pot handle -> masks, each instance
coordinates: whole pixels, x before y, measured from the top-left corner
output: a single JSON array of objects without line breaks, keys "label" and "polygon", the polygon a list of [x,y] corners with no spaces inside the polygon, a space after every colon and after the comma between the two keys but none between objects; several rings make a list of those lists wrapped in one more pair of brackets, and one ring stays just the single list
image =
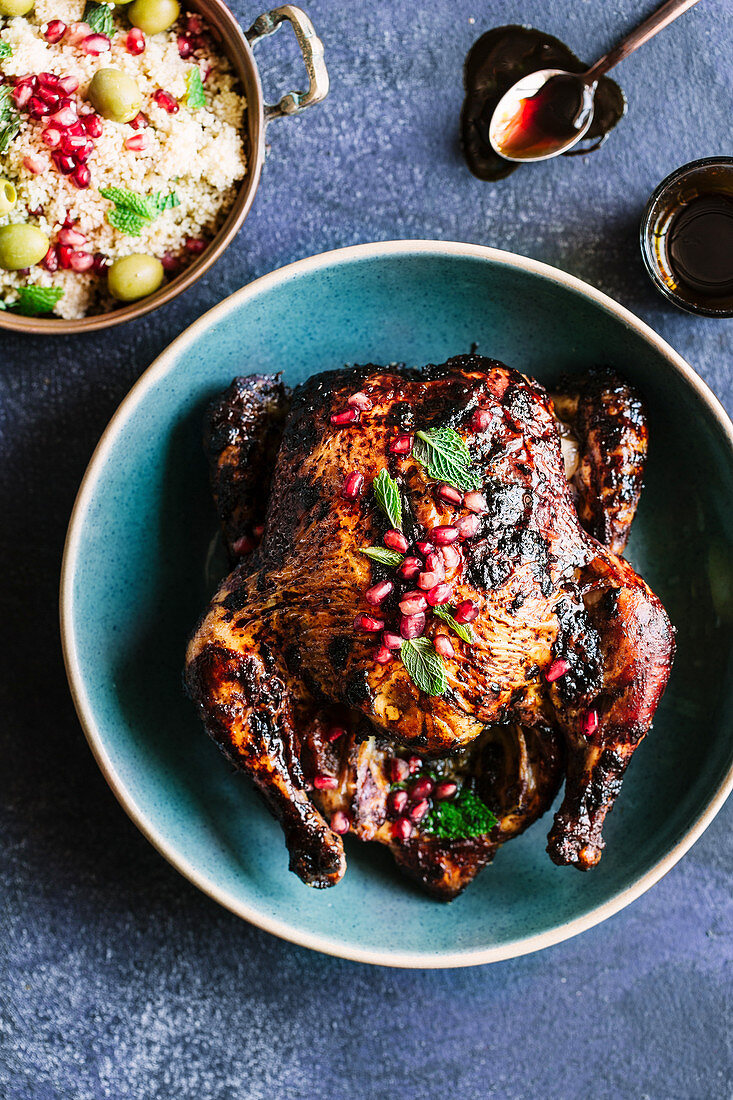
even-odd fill
[{"label": "pot handle", "polygon": [[264,104],[265,125],[277,118],[296,114],[323,100],[329,92],[329,76],[325,65],[323,44],[317,36],[311,20],[303,10],[293,4],[286,4],[259,16],[244,35],[253,48],[261,39],[275,32],[284,21],[290,22],[301,50],[309,80],[308,91],[287,92],[276,105]]}]

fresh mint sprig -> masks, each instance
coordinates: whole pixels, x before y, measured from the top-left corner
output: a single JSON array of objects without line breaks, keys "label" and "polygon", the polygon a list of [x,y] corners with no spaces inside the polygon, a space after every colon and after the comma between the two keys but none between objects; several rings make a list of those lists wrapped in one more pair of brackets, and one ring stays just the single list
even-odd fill
[{"label": "fresh mint sprig", "polygon": [[55,306],[64,294],[63,289],[58,287],[44,287],[33,285],[18,287],[18,301],[11,307],[13,311],[25,316],[36,316],[52,312]]},{"label": "fresh mint sprig", "polygon": [[198,65],[194,65],[185,78],[186,86],[185,103],[191,109],[200,109],[206,106],[206,100],[204,88],[200,70]]},{"label": "fresh mint sprig", "polygon": [[383,469],[374,480],[372,488],[379,507],[384,511],[393,528],[401,531],[402,523],[402,503],[399,488],[386,469]]},{"label": "fresh mint sprig", "polygon": [[459,623],[454,616],[454,609],[448,605],[438,605],[433,608],[434,614],[449,625],[449,626],[460,638],[468,644],[472,644],[476,642],[477,638],[473,630],[469,624]]},{"label": "fresh mint sprig", "polygon": [[471,457],[467,445],[461,436],[451,427],[442,427],[423,430],[418,430],[415,434],[415,439],[412,455],[425,469],[429,476],[449,484],[462,491],[469,491],[479,489],[482,483],[478,473],[472,469]]},{"label": "fresh mint sprig", "polygon": [[89,2],[85,6],[83,17],[83,22],[89,26],[94,33],[99,33],[111,38],[115,31],[113,15],[114,4]]},{"label": "fresh mint sprig", "polygon": [[361,548],[361,552],[369,558],[383,565],[396,568],[401,565],[404,560],[404,556],[398,552],[387,548],[378,547]]},{"label": "fresh mint sprig", "polygon": [[4,41],[0,41],[0,60],[4,60],[9,58],[13,55],[13,51],[11,46],[9,42]]},{"label": "fresh mint sprig", "polygon": [[100,189],[100,194],[114,204],[114,208],[107,213],[107,222],[125,235],[138,236],[144,229],[155,221],[158,216],[166,210],[181,205],[175,192],[168,193],[156,192],[149,195],[141,195],[125,188],[108,187]]},{"label": "fresh mint sprig", "polygon": [[3,83],[0,87],[0,154],[4,154],[12,141],[19,131],[21,124],[20,117],[14,106],[11,96],[11,86]]},{"label": "fresh mint sprig", "polygon": [[414,639],[404,641],[400,649],[400,655],[405,668],[416,687],[421,691],[430,696],[441,696],[447,688],[447,677],[444,664],[430,640],[424,637],[419,637]]}]

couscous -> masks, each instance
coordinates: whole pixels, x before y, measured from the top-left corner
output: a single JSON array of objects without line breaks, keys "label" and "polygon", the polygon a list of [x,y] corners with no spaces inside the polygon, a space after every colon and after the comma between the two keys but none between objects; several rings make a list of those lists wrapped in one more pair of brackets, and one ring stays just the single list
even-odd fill
[{"label": "couscous", "polygon": [[149,294],[203,251],[229,211],[247,167],[243,138],[244,102],[228,59],[216,50],[200,15],[180,12],[177,0],[137,0],[128,6],[55,0],[0,0],[0,308],[76,318],[113,309],[118,301],[130,301]]}]

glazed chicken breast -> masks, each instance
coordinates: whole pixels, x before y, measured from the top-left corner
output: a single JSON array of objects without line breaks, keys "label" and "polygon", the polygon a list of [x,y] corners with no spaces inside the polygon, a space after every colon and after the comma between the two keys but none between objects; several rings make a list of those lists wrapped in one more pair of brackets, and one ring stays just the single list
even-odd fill
[{"label": "glazed chicken breast", "polygon": [[230,553],[241,560],[220,588],[189,644],[185,680],[208,730],[229,758],[253,778],[284,828],[293,870],[309,885],[331,886],[346,870],[341,836],[347,831],[389,845],[401,867],[438,897],[454,897],[506,841],[546,812],[565,776],[565,796],[550,833],[548,850],[554,861],[588,869],[601,858],[603,820],[613,803],[632,753],[647,731],[668,677],[674,649],[672,628],[659,601],[632,568],[599,541],[623,547],[638,498],[647,439],[642,407],[627,386],[607,372],[568,386],[552,400],[540,385],[493,360],[466,355],[418,372],[369,366],[314,376],[290,396],[276,377],[239,378],[210,413],[206,438],[214,491]]}]

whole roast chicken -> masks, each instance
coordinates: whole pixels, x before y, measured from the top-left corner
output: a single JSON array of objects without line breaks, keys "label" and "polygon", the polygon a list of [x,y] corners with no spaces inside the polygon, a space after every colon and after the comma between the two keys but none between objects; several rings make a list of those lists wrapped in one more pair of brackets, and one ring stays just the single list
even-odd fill
[{"label": "whole roast chicken", "polygon": [[648,730],[669,675],[674,651],[674,631],[658,598],[619,554],[624,548],[641,490],[648,435],[642,403],[626,383],[608,370],[569,380],[551,397],[538,383],[492,359],[468,354],[419,371],[369,366],[317,374],[290,394],[276,376],[237,378],[208,414],[205,443],[224,537],[234,565],[188,643],[185,683],[209,733],[232,762],[251,776],[284,829],[292,869],[309,885],[325,888],[345,873],[344,833],[388,845],[401,869],[437,898],[452,899],[494,856],[497,849],[549,809],[564,778],[564,796],[548,837],[552,860],[587,870],[601,859],[603,822],[618,795],[626,766]]}]

